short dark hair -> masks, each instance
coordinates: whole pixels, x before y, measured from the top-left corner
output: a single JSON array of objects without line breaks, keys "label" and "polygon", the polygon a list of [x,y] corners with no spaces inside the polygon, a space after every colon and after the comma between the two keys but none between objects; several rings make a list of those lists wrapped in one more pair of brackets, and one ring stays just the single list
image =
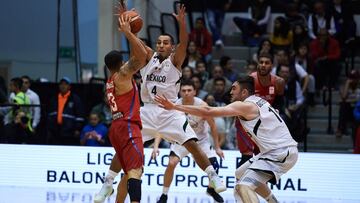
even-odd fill
[{"label": "short dark hair", "polygon": [[270,59],[273,64],[273,55],[269,53],[262,53],[258,55],[258,60],[259,62],[260,58],[266,58]]},{"label": "short dark hair", "polygon": [[24,75],[20,77],[22,78],[20,79],[24,79],[28,80],[31,85],[32,81],[31,79],[28,75]]},{"label": "short dark hair", "polygon": [[174,38],[171,34],[167,33],[163,33],[160,35],[167,36],[170,38],[170,41],[172,45],[175,44]]},{"label": "short dark hair", "polygon": [[193,81],[189,79],[185,80],[182,80],[180,86],[180,87],[185,86],[191,86],[195,89],[196,89]]},{"label": "short dark hair", "polygon": [[205,24],[205,21],[203,17],[199,17],[197,18],[196,18],[195,22],[198,21],[202,21],[203,24]]},{"label": "short dark hair", "polygon": [[13,78],[9,81],[13,82],[14,86],[15,86],[20,89],[22,88],[23,82],[21,78],[20,77],[16,77],[14,78]]},{"label": "short dark hair", "polygon": [[220,59],[219,65],[222,67],[224,67],[228,62],[229,61],[232,59],[228,56],[222,56]]},{"label": "short dark hair", "polygon": [[123,61],[122,53],[121,52],[116,50],[112,50],[107,54],[106,55],[105,54],[104,61],[106,65],[109,70],[115,70],[119,68],[119,65],[121,65]]},{"label": "short dark hair", "polygon": [[238,78],[237,81],[241,87],[243,89],[247,89],[249,93],[249,95],[253,95],[255,91],[254,80],[255,79],[251,76],[242,76]]},{"label": "short dark hair", "polygon": [[214,84],[218,81],[222,81],[225,85],[226,83],[226,81],[224,77],[218,77],[220,78],[215,78],[214,80]]}]

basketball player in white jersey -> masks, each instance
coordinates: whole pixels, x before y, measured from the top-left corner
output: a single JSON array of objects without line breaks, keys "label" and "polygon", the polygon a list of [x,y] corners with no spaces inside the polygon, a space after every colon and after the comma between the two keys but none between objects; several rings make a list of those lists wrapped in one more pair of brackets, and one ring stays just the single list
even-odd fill
[{"label": "basketball player in white jersey", "polygon": [[249,160],[237,169],[235,173],[237,180],[235,188],[235,198],[240,201],[240,197],[243,203],[254,203],[259,202],[256,192],[262,195],[270,203],[278,202],[266,184],[268,182],[276,183],[279,180],[280,176],[284,174],[294,166],[298,157],[297,142],[294,141],[285,123],[273,107],[268,102],[261,98],[254,95],[254,79],[250,76],[245,76],[234,82],[230,91],[232,103],[226,106],[222,107],[194,106],[175,104],[163,96],[156,96],[156,101],[164,108],[170,110],[177,110],[198,116],[204,117],[209,116],[213,117],[224,116],[230,117],[235,116],[239,119],[244,128],[252,139],[260,149],[260,153]]},{"label": "basketball player in white jersey", "polygon": [[[177,20],[179,25],[179,35],[180,39],[179,44],[175,47],[173,37],[168,34],[163,34],[158,37],[155,52],[144,44],[147,51],[147,65],[139,71],[142,75],[141,94],[141,98],[144,104],[141,110],[141,118],[143,126],[142,133],[144,142],[148,141],[155,138],[160,134],[162,138],[170,142],[182,145],[192,154],[199,167],[205,171],[209,178],[209,185],[218,193],[225,191],[226,187],[218,175],[205,154],[196,142],[197,138],[196,134],[188,124],[185,114],[175,111],[167,111],[159,107],[154,100],[156,95],[164,95],[172,101],[176,101],[179,90],[181,73],[181,66],[186,56],[186,52],[188,41],[188,34],[186,30],[185,8],[182,4],[178,10],[178,14],[173,14]],[[104,184],[101,190],[95,197],[97,203],[106,201],[104,199],[112,194],[112,185]],[[113,180],[121,169],[120,165],[114,157],[107,175],[105,178],[107,183],[109,178]],[[125,189],[120,189],[121,192],[126,192],[126,185],[120,183],[119,186]],[[128,178],[124,175],[124,179]]]},{"label": "basketball player in white jersey", "polygon": [[[216,153],[219,157],[224,158],[224,155],[219,145],[219,140],[215,123],[213,118],[210,117],[204,118],[188,114],[187,117],[190,125],[195,132],[198,138],[198,143],[207,156],[217,173],[219,168],[219,164],[216,157]],[[163,192],[160,198],[157,203],[167,203],[167,196],[173,177],[175,168],[182,158],[188,155],[189,151],[181,145],[175,143],[171,144],[168,165],[165,172],[164,177]],[[208,106],[204,101],[197,97],[195,97],[196,93],[194,84],[191,80],[181,81],[180,92],[181,98],[175,102],[177,104],[181,104],[201,106]],[[224,202],[223,198],[219,194],[215,192],[213,188],[207,187],[207,193],[217,202]],[[210,128],[214,143],[215,151],[212,147],[209,138],[209,126]],[[158,154],[158,143],[160,142],[155,142],[155,144],[153,152],[153,156]]]}]

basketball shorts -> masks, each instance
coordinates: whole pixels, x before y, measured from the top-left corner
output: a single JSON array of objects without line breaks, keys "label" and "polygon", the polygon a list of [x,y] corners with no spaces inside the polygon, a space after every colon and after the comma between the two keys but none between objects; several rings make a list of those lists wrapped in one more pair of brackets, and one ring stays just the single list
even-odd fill
[{"label": "basketball shorts", "polygon": [[288,171],[294,166],[297,161],[298,157],[298,151],[297,146],[291,146],[269,151],[265,153],[260,153],[249,160],[238,168],[235,173],[236,178],[239,179],[236,184],[244,184],[254,188],[255,189],[258,183],[264,183],[270,182],[276,184],[280,177]]},{"label": "basketball shorts", "polygon": [[[203,139],[197,142],[199,145],[202,151],[206,154],[208,158],[216,157],[216,153],[210,144],[209,139]],[[190,153],[184,146],[174,143],[175,144],[171,144],[170,148],[171,152],[172,152],[181,159],[186,156]]]},{"label": "basketball shorts", "polygon": [[140,126],[137,124],[131,123],[124,121],[117,121],[112,123],[109,133],[109,138],[112,145],[115,149],[118,158],[125,173],[132,169],[137,169],[143,167],[144,160],[143,143],[142,139]]},{"label": "basketball shorts", "polygon": [[142,131],[144,142],[153,139],[158,135],[159,135],[164,139],[171,143],[176,143],[181,145],[190,139],[197,139],[196,134],[190,126],[186,117],[184,113],[174,110],[166,110],[160,107],[156,104],[149,103],[145,103],[143,107],[141,107],[141,117],[143,126]]}]

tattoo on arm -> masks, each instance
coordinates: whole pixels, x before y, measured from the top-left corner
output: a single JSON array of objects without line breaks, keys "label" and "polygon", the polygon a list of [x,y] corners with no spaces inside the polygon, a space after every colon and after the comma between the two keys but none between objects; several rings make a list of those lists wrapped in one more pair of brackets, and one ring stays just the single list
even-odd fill
[{"label": "tattoo on arm", "polygon": [[141,62],[138,60],[134,58],[136,57],[131,57],[129,61],[124,65],[123,72],[126,74],[131,74],[131,75],[136,73],[141,67]]}]

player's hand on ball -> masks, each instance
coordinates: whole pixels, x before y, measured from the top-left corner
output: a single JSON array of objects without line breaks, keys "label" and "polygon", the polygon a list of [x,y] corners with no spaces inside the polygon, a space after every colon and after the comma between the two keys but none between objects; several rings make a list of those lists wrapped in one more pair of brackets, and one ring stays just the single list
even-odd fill
[{"label": "player's hand on ball", "polygon": [[131,31],[130,22],[131,18],[127,15],[122,15],[118,18],[119,24],[119,31],[126,33],[132,32]]},{"label": "player's hand on ball", "polygon": [[167,110],[169,110],[174,109],[175,105],[175,104],[170,101],[164,96],[155,95],[155,100],[158,104],[161,107]]}]

